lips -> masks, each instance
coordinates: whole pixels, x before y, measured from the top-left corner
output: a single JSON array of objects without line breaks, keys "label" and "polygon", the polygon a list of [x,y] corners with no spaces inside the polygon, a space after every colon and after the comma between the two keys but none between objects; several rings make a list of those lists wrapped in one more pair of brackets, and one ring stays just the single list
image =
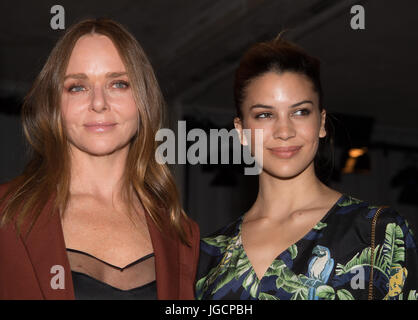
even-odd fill
[{"label": "lips", "polygon": [[118,123],[110,122],[89,122],[85,124],[84,123],[84,127],[89,131],[96,132],[106,132],[112,130],[117,124]]},{"label": "lips", "polygon": [[276,156],[283,159],[288,159],[294,156],[302,147],[300,146],[286,146],[288,147],[283,147],[269,148],[270,151]]}]

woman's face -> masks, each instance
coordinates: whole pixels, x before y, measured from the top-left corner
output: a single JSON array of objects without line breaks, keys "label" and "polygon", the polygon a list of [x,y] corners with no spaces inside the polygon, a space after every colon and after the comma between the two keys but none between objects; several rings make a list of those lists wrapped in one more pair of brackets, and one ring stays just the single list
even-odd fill
[{"label": "woman's face", "polygon": [[131,139],[135,134],[138,128],[138,111],[135,103],[126,69],[112,41],[106,36],[94,34],[82,36],[76,43],[71,55],[65,75],[61,101],[61,106],[64,129],[71,146],[89,154],[97,156],[109,155],[128,146]]},{"label": "woman's face", "polygon": [[263,171],[277,177],[285,179],[295,177],[309,168],[313,169],[313,161],[316,154],[320,137],[325,137],[326,133],[324,126],[326,116],[325,111],[319,112],[318,95],[314,90],[312,82],[305,75],[289,72],[279,74],[275,72],[268,72],[252,80],[247,87],[242,105],[242,119],[236,118],[234,122],[238,131],[242,132],[241,129],[251,129],[251,149],[254,156],[254,129],[263,129]]}]

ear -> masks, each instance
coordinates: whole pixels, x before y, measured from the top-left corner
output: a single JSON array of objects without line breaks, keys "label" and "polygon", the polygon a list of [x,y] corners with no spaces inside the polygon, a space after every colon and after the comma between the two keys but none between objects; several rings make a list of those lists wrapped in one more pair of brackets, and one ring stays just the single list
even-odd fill
[{"label": "ear", "polygon": [[243,134],[242,121],[240,118],[236,117],[234,119],[234,126],[238,133],[240,140],[241,144],[245,146],[248,145],[245,135]]},{"label": "ear", "polygon": [[325,126],[326,120],[326,112],[324,108],[321,112],[321,121],[319,134],[319,138],[324,138],[327,134]]}]

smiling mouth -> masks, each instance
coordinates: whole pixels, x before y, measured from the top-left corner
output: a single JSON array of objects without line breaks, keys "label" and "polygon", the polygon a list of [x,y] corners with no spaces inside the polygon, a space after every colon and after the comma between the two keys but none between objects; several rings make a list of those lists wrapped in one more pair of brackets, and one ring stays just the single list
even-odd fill
[{"label": "smiling mouth", "polygon": [[284,159],[288,159],[292,157],[299,152],[299,150],[303,147],[299,146],[292,146],[290,147],[286,147],[268,148],[268,149],[271,153],[279,158]]},{"label": "smiling mouth", "polygon": [[84,124],[84,126],[88,131],[95,132],[106,132],[111,130],[115,128],[117,124],[117,123],[104,122],[102,123],[88,123]]}]

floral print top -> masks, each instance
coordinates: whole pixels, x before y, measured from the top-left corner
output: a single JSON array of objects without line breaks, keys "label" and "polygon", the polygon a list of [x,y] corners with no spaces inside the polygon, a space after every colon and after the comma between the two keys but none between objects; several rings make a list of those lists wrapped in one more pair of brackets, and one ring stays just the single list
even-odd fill
[{"label": "floral print top", "polygon": [[[315,227],[301,239],[279,255],[269,267],[263,277],[259,280],[243,248],[241,238],[241,228],[243,216],[214,234],[201,240],[201,249],[196,288],[196,299],[242,299],[309,300],[339,300],[368,299],[369,284],[371,269],[371,232],[372,220],[379,207],[343,194],[340,198]],[[406,220],[391,208],[384,208],[376,220],[376,228],[373,275],[373,299],[395,300],[406,299],[418,300],[418,253],[415,240]]]}]

